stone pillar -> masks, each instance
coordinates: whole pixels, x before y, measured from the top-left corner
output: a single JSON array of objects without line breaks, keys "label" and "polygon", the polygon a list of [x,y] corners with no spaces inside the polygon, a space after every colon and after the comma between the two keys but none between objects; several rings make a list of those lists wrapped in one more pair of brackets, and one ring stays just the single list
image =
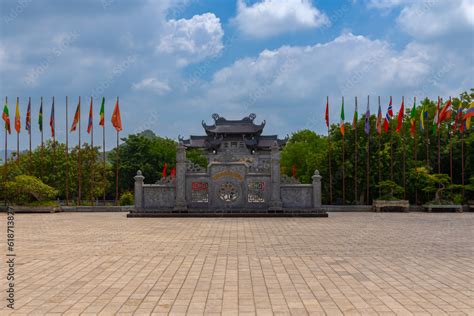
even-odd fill
[{"label": "stone pillar", "polygon": [[174,210],[180,211],[187,209],[187,205],[185,193],[185,184],[186,178],[185,180],[186,168],[186,149],[184,145],[180,143],[177,149],[176,164],[176,176],[175,183],[176,197]]},{"label": "stone pillar", "polygon": [[280,149],[278,143],[275,141],[272,146],[271,149],[271,198],[269,210],[281,210],[282,208],[281,196],[280,185],[281,176],[280,175]]},{"label": "stone pillar", "polygon": [[137,174],[134,178],[135,182],[134,187],[134,203],[135,209],[139,209],[143,208],[143,186],[145,177],[143,176],[141,171],[139,170],[138,169]]},{"label": "stone pillar", "polygon": [[322,204],[321,201],[321,181],[322,177],[317,169],[316,171],[315,169],[314,175],[312,176],[313,196],[313,207],[316,208],[320,208]]}]

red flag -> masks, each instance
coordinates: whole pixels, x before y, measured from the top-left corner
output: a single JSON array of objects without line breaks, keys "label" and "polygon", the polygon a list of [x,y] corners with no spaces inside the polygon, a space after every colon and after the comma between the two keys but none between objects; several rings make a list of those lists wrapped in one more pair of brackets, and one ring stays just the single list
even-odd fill
[{"label": "red flag", "polygon": [[90,106],[89,118],[88,122],[87,133],[90,134],[93,126],[93,102],[91,97]]},{"label": "red flag", "polygon": [[171,178],[175,178],[176,174],[176,167],[173,167],[171,170],[170,174]]},{"label": "red flag", "polygon": [[439,123],[443,122],[443,121],[448,119],[451,117],[452,111],[452,109],[451,98],[445,105],[442,109],[439,115]]},{"label": "red flag", "polygon": [[293,164],[292,169],[292,177],[296,177],[296,170],[297,172],[296,164]]},{"label": "red flag", "polygon": [[404,107],[404,100],[402,97],[402,103],[398,114],[397,121],[398,119],[398,124],[396,130],[396,132],[400,132],[401,129],[403,125]]},{"label": "red flag", "polygon": [[167,175],[167,163],[165,163],[163,167],[162,173],[162,177],[165,178]]},{"label": "red flag", "polygon": [[325,116],[326,126],[329,127],[329,112],[328,97],[327,100],[326,107]]},{"label": "red flag", "polygon": [[122,124],[120,112],[119,103],[118,97],[116,103],[114,110],[111,121],[113,126],[114,126],[117,131],[117,132],[122,131]]},{"label": "red flag", "polygon": [[73,132],[76,130],[78,122],[79,122],[80,118],[80,100],[77,106],[73,121],[73,123],[71,127],[70,131]]}]

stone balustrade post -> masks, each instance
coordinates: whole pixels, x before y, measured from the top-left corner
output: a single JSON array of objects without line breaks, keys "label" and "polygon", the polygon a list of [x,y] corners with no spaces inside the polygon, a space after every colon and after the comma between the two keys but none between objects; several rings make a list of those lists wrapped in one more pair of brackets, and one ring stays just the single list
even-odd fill
[{"label": "stone balustrade post", "polygon": [[144,181],[145,177],[142,174],[141,170],[137,170],[137,174],[134,178],[135,182],[134,187],[134,205],[135,209],[141,209],[144,207],[143,202],[143,189]]},{"label": "stone balustrade post", "polygon": [[321,181],[322,177],[317,169],[316,171],[315,169],[314,175],[312,176],[313,196],[313,207],[316,208],[320,208],[322,204],[321,199]]},{"label": "stone balustrade post", "polygon": [[280,186],[281,177],[280,172],[280,149],[278,144],[275,140],[271,148],[271,188],[272,192],[271,193],[271,198],[269,206],[269,210],[282,210],[282,206]]},{"label": "stone balustrade post", "polygon": [[187,205],[185,192],[186,162],[186,147],[181,143],[177,147],[176,166],[176,173],[175,186],[176,194],[175,205],[174,210],[181,211],[187,209]]}]

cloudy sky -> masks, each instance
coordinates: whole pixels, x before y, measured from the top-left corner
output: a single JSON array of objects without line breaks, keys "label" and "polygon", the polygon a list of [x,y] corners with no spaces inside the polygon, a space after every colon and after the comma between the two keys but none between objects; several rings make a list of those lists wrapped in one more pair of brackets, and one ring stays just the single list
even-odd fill
[{"label": "cloudy sky", "polygon": [[[48,125],[52,96],[56,97],[56,117],[59,140],[64,141],[65,133],[64,120],[65,98],[69,95],[71,120],[80,95],[82,99],[82,123],[85,130],[90,97],[94,98],[95,124],[98,120],[99,98],[106,97],[108,148],[114,143],[110,117],[115,97],[119,95],[125,134],[151,129],[158,134],[176,139],[178,135],[202,134],[201,120],[212,121],[211,114],[216,112],[227,118],[240,118],[251,113],[257,113],[257,121],[265,119],[267,133],[276,133],[282,136],[305,127],[323,133],[325,100],[329,96],[332,121],[338,121],[341,95],[346,96],[346,117],[352,117],[354,95],[365,101],[367,95],[373,95],[372,112],[377,111],[376,96],[380,95],[385,110],[389,95],[393,95],[397,111],[402,95],[408,98],[419,97],[454,96],[474,86],[474,0],[262,0],[258,1],[238,0],[219,1],[215,0],[1,0],[0,87],[1,95],[9,97],[10,113],[14,112],[14,100],[18,95],[24,115],[28,97],[32,98],[35,145],[39,140],[36,121],[40,98],[44,96],[45,138],[50,136]],[[101,135],[96,127],[95,143],[101,142]],[[27,146],[26,133],[22,133],[22,148]]]}]

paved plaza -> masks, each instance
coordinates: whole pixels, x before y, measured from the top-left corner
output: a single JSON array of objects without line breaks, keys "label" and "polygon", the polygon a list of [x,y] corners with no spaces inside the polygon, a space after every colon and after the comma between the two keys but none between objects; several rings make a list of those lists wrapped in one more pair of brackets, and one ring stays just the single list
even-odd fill
[{"label": "paved plaza", "polygon": [[[440,213],[330,213],[328,218],[145,218],[127,219],[125,213],[58,213],[54,214],[17,214],[15,225],[16,279],[15,314],[48,314],[93,315],[134,314],[139,315],[158,314],[291,315],[391,315],[395,314],[406,315],[474,315],[474,213]],[[6,265],[4,256],[1,271],[1,315],[9,314],[6,306]],[[6,229],[4,213],[1,217],[2,254],[5,254]]]}]

